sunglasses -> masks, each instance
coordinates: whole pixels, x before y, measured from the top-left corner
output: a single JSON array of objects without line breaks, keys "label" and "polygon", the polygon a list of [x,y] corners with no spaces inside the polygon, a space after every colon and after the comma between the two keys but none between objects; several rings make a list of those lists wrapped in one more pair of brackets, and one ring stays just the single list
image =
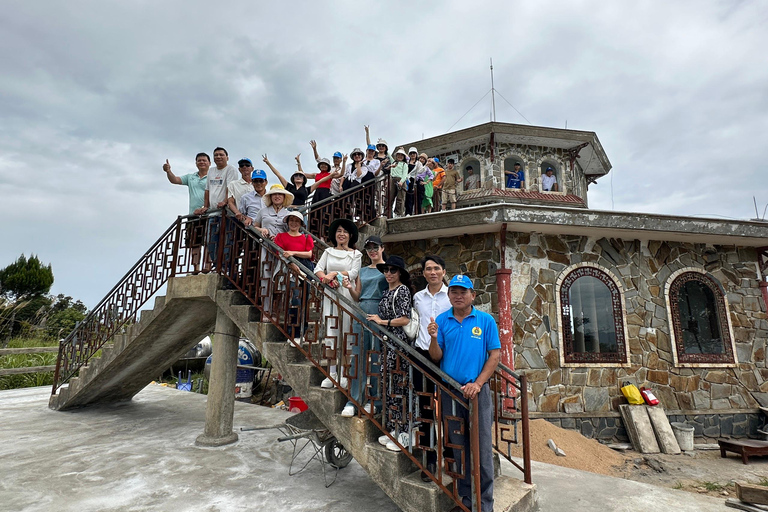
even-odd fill
[{"label": "sunglasses", "polygon": [[247,164],[243,164],[245,165],[240,165],[239,168],[250,168],[254,166]]},{"label": "sunglasses", "polygon": [[258,178],[256,179],[251,180],[256,183],[263,183],[267,181],[268,180]]},{"label": "sunglasses", "polygon": [[393,266],[386,266],[384,267],[383,268],[383,273],[389,273],[393,274],[398,272],[400,271],[399,267]]}]

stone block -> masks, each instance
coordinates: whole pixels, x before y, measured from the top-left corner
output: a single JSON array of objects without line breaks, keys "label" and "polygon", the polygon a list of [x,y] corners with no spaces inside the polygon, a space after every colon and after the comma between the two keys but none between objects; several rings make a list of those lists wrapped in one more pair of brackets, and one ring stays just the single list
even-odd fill
[{"label": "stone block", "polygon": [[557,275],[554,271],[547,269],[540,269],[539,272],[538,281],[543,284],[556,284]]},{"label": "stone block", "polygon": [[601,368],[590,368],[589,371],[587,381],[587,385],[595,387],[600,386],[601,378]]},{"label": "stone block", "polygon": [[693,410],[694,406],[693,399],[690,393],[680,392],[675,393],[680,409],[685,410]]},{"label": "stone block", "polygon": [[587,381],[587,373],[578,373],[571,371],[570,378],[570,384],[574,386],[585,386]]},{"label": "stone block", "polygon": [[679,391],[685,391],[687,387],[688,379],[679,375],[675,375],[671,374],[669,377],[669,384],[674,390]]},{"label": "stone block", "polygon": [[712,400],[728,398],[732,393],[732,386],[727,384],[712,384],[710,390]]},{"label": "stone block", "polygon": [[584,389],[583,396],[585,412],[598,412],[610,410],[610,399],[607,388],[596,388],[588,387]]},{"label": "stone block", "polygon": [[661,404],[665,409],[675,410],[680,408],[677,398],[675,394],[671,388],[666,386],[657,386],[653,388],[653,392],[655,393]]},{"label": "stone block", "polygon": [[524,348],[522,352],[523,357],[527,363],[529,368],[535,369],[542,368],[546,368],[547,366],[537,349]]},{"label": "stone block", "polygon": [[729,400],[727,399],[716,399],[711,401],[711,408],[714,409],[720,410],[725,409],[729,409],[731,408],[731,404]]},{"label": "stone block", "polygon": [[602,372],[601,381],[601,386],[605,387],[609,387],[616,386],[618,381],[617,376],[616,370],[612,368],[603,368]]},{"label": "stone block", "polygon": [[664,371],[656,370],[649,370],[646,377],[649,381],[660,384],[667,385],[669,382],[669,376],[668,372]]},{"label": "stone block", "polygon": [[694,404],[694,409],[707,409],[711,408],[711,402],[709,392],[702,390],[697,390],[692,393]]},{"label": "stone block", "polygon": [[554,370],[560,367],[559,356],[556,350],[551,350],[544,358],[546,365],[550,370]]},{"label": "stone block", "polygon": [[742,363],[747,363],[752,362],[752,344],[748,343],[736,343],[737,362]]},{"label": "stone block", "polygon": [[545,390],[546,390],[547,384],[546,382],[535,382],[531,384],[531,390],[534,396],[538,397],[544,394]]},{"label": "stone block", "polygon": [[563,383],[562,380],[562,371],[560,370],[551,371],[548,380],[548,382],[550,386],[559,385]]},{"label": "stone block", "polygon": [[711,426],[709,427],[705,427],[703,430],[703,436],[708,437],[715,438],[720,437],[720,430],[719,426]]},{"label": "stone block", "polygon": [[560,398],[560,394],[553,394],[549,395],[546,395],[541,398],[539,402],[539,408],[541,412],[559,412],[558,410]]},{"label": "stone block", "polygon": [[528,378],[529,382],[546,381],[548,376],[548,371],[545,369],[531,369],[525,371],[525,374]]},{"label": "stone block", "polygon": [[576,422],[574,418],[570,418],[566,417],[567,418],[561,418],[561,427],[565,429],[574,429],[576,426]]}]

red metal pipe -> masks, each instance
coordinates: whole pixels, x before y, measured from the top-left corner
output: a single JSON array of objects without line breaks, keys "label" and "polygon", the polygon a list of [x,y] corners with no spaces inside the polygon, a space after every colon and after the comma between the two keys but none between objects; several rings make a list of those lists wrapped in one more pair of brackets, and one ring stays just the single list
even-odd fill
[{"label": "red metal pipe", "polygon": [[513,326],[511,316],[511,269],[507,269],[505,260],[506,256],[506,238],[507,224],[503,223],[499,234],[500,242],[500,267],[496,272],[496,285],[498,301],[498,319],[499,333],[501,345],[501,362],[514,371],[514,357]]}]

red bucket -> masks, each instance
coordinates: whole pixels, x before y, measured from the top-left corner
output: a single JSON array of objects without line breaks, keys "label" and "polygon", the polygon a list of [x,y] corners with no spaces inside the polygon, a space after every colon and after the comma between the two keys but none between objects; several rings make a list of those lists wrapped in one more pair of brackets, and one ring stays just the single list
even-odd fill
[{"label": "red bucket", "polygon": [[308,407],[304,401],[298,396],[289,397],[289,411],[296,413],[302,412],[308,409]]}]

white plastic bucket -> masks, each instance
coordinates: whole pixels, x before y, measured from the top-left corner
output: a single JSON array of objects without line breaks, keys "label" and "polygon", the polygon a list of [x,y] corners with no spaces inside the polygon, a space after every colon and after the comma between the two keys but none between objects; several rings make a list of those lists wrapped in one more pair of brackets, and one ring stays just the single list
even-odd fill
[{"label": "white plastic bucket", "polygon": [[671,426],[675,437],[681,450],[686,451],[694,451],[694,427],[684,423],[676,422],[672,422]]}]

